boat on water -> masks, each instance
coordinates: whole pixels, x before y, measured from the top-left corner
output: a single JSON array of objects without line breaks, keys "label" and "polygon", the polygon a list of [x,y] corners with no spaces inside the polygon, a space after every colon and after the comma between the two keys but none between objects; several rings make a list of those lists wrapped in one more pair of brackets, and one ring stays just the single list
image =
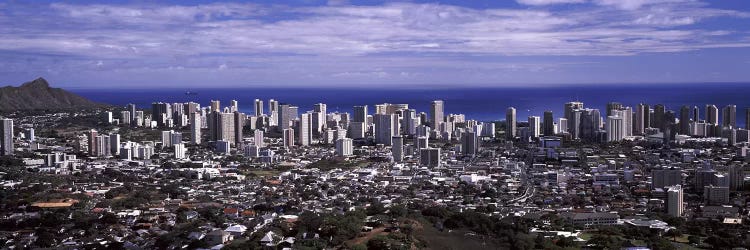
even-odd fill
[{"label": "boat on water", "polygon": [[186,90],[185,95],[198,95],[198,93],[196,92],[187,91]]}]

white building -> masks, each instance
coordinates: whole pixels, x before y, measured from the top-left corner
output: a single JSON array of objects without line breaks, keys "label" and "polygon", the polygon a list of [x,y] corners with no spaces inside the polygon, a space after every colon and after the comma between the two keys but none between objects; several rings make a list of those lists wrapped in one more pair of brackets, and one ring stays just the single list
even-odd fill
[{"label": "white building", "polygon": [[340,139],[336,140],[336,154],[340,156],[349,156],[353,154],[353,143],[352,139],[348,138],[342,138],[344,139]]}]

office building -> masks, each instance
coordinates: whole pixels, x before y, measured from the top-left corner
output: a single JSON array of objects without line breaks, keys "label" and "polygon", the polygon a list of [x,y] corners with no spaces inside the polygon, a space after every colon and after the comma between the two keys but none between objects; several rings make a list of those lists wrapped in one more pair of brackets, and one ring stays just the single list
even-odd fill
[{"label": "office building", "polygon": [[730,191],[729,187],[717,186],[710,185],[704,187],[703,198],[707,205],[721,205],[728,204],[729,202]]},{"label": "office building", "polygon": [[576,102],[569,102],[564,105],[564,118],[568,119],[569,124],[569,129],[573,129],[570,125],[572,125],[572,123],[577,123],[575,119],[574,112],[574,110],[579,110],[584,108],[584,104],[581,102]]},{"label": "office building", "polygon": [[606,125],[607,141],[610,142],[614,142],[623,140],[625,136],[625,127],[623,117],[615,115],[613,117],[612,115],[607,117]]},{"label": "office building", "polygon": [[269,106],[269,126],[278,126],[278,115],[279,105],[278,101],[274,100],[275,99],[270,99],[268,104]]},{"label": "office building", "polygon": [[652,181],[652,189],[663,188],[669,186],[682,185],[682,173],[680,169],[670,168],[668,169],[655,169],[651,171]]},{"label": "office building", "polygon": [[402,162],[404,158],[404,144],[403,137],[399,136],[396,136],[392,137],[392,144],[391,151],[394,162]]},{"label": "office building", "polygon": [[706,105],[706,123],[713,125],[718,125],[719,119],[718,108],[714,105]]},{"label": "office building", "polygon": [[658,104],[654,106],[654,111],[653,116],[652,127],[657,128],[661,131],[664,132],[664,131],[666,127],[666,106],[662,104]]},{"label": "office building", "polygon": [[115,156],[121,155],[120,154],[120,142],[121,138],[119,134],[111,134],[109,135],[110,143],[109,143],[111,154]]},{"label": "office building", "polygon": [[264,131],[259,129],[255,129],[257,130],[254,130],[254,144],[257,148],[261,148],[265,147],[264,142]]},{"label": "office building", "polygon": [[236,111],[234,111],[233,116],[233,141],[229,141],[233,143],[238,147],[242,144],[243,136],[243,130],[245,123],[246,119],[246,115],[243,113]]},{"label": "office building", "polygon": [[202,118],[199,113],[190,113],[190,125],[191,139],[190,143],[195,144],[201,144],[201,127],[202,123],[201,118]]},{"label": "office building", "polygon": [[431,102],[430,115],[430,122],[432,128],[434,129],[438,129],[440,124],[444,121],[444,102],[441,100],[435,100]]},{"label": "office building", "polygon": [[461,134],[461,148],[463,155],[474,157],[477,154],[479,145],[477,136],[476,132],[468,131]]},{"label": "office building", "polygon": [[312,142],[313,133],[312,122],[312,113],[303,113],[300,118],[298,130],[298,142],[300,146],[309,146]]},{"label": "office building", "polygon": [[353,155],[353,143],[352,139],[348,138],[343,138],[341,139],[337,139],[335,145],[336,143],[336,154],[339,156],[349,156]]},{"label": "office building", "polygon": [[722,122],[722,127],[727,127],[736,128],[736,105],[726,105],[722,110],[722,118],[721,116]]},{"label": "office building", "polygon": [[548,136],[550,136],[555,135],[555,127],[553,115],[552,111],[545,111],[543,117],[543,129],[542,134]]},{"label": "office building", "polygon": [[507,140],[513,140],[517,135],[517,130],[516,109],[512,107],[508,107],[506,111],[506,131],[505,135]]},{"label": "office building", "polygon": [[373,121],[375,133],[375,143],[390,146],[392,142],[391,139],[393,136],[397,135],[396,131],[397,131],[394,127],[394,123],[398,124],[396,115],[394,114],[386,115],[388,114],[375,114],[373,117]]},{"label": "office building", "polygon": [[690,107],[686,106],[682,106],[680,109],[679,122],[679,133],[685,135],[689,135],[690,129],[691,120],[690,119],[690,114],[691,110]]},{"label": "office building", "polygon": [[185,145],[182,143],[177,143],[175,144],[174,145],[174,151],[175,159],[186,159],[186,153],[187,151]]},{"label": "office building", "polygon": [[667,214],[674,217],[680,217],[683,215],[684,207],[683,196],[684,198],[682,186],[678,185],[668,187],[667,194]]},{"label": "office building", "polygon": [[528,119],[530,135],[533,138],[539,138],[541,134],[540,120],[540,116],[529,116]]},{"label": "office building", "polygon": [[[2,126],[0,126],[0,129],[2,129],[2,140],[0,143],[0,152],[3,156],[14,155],[14,124],[12,119],[4,118],[2,121]],[[96,136],[96,131],[92,130],[93,135]]]},{"label": "office building", "polygon": [[218,100],[211,100],[210,103],[210,112],[219,112],[223,111],[221,109],[220,101]]},{"label": "office building", "polygon": [[286,129],[284,129],[282,133],[283,137],[283,144],[284,148],[288,148],[294,146],[294,129],[290,128]]},{"label": "office building", "polygon": [[432,168],[441,166],[441,159],[440,148],[423,148],[419,150],[420,154],[420,161],[419,161],[421,166],[430,167]]}]

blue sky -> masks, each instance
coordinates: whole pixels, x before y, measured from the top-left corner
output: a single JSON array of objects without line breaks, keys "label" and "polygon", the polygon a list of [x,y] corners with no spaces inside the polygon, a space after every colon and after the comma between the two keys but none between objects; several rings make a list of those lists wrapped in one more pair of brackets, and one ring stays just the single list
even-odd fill
[{"label": "blue sky", "polygon": [[605,84],[709,82],[750,82],[750,3],[744,0],[701,1],[693,0],[528,0],[506,1],[308,1],[215,2],[211,1],[77,1],[70,3],[48,1],[0,2],[0,85],[15,85],[39,77],[46,77],[54,86],[79,88],[208,87],[293,86],[314,87],[371,87],[546,86],[552,84],[600,83]]}]

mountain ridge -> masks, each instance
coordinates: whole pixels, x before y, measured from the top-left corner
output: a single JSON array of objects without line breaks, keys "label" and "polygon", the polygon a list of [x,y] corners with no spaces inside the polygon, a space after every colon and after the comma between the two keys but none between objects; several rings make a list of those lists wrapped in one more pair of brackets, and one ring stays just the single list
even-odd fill
[{"label": "mountain ridge", "polygon": [[17,87],[13,86],[0,87],[0,110],[6,111],[19,110],[59,110],[80,109],[99,108],[108,107],[108,104],[98,103],[60,88],[52,88],[46,79],[39,77],[37,79],[24,83]]}]

